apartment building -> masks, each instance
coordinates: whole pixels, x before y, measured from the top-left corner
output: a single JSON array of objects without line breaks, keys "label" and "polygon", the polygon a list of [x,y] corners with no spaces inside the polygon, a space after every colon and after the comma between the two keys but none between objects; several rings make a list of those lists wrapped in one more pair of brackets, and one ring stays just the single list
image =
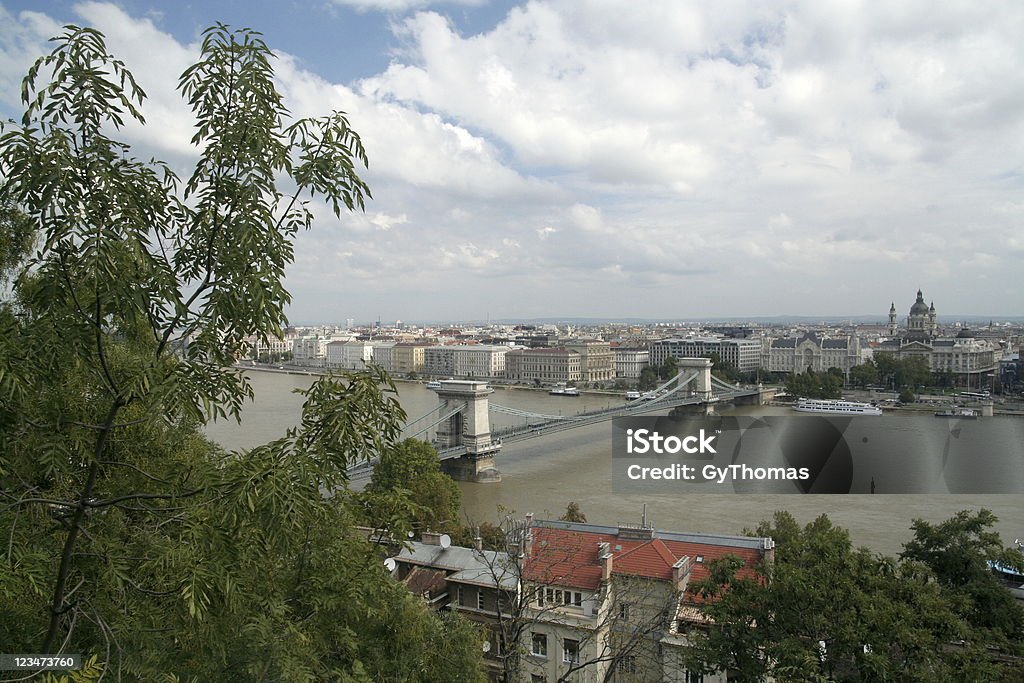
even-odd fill
[{"label": "apartment building", "polygon": [[615,369],[615,378],[631,380],[638,380],[641,374],[642,370],[650,365],[650,351],[646,348],[632,348],[618,347],[614,349]]},{"label": "apartment building", "polygon": [[508,351],[505,357],[506,368],[505,375],[509,380],[542,383],[578,383],[582,377],[582,365],[580,353],[564,348],[532,348]]},{"label": "apartment building", "polygon": [[740,372],[753,372],[761,366],[761,342],[755,339],[737,339],[718,337],[685,337],[664,339],[653,342],[649,347],[651,365],[658,366],[663,364],[668,357],[683,358],[692,358],[705,357],[713,353]]}]

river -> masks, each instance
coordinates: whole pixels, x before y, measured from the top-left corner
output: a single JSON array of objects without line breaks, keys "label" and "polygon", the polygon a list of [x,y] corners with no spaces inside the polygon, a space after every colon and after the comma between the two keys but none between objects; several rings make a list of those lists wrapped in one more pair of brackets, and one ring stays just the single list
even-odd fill
[{"label": "river", "polygon": [[[887,554],[896,554],[911,536],[910,525],[915,517],[938,523],[962,509],[990,508],[1000,519],[996,527],[1006,545],[1024,534],[1024,495],[805,495],[701,494],[616,494],[611,488],[611,422],[606,422],[505,446],[496,463],[503,476],[501,483],[483,484],[460,483],[467,521],[498,521],[504,514],[533,512],[537,518],[555,518],[563,514],[569,501],[576,501],[589,522],[612,525],[622,522],[639,523],[645,503],[649,519],[658,528],[678,531],[738,534],[781,509],[788,510],[803,524],[824,513],[836,524],[849,530],[854,543]],[[249,448],[281,436],[285,429],[298,423],[302,399],[292,390],[309,386],[310,376],[265,372],[249,372],[256,398],[244,408],[241,424],[222,421],[208,425],[207,434],[229,450]],[[537,391],[496,387],[492,402],[545,414],[569,414],[622,403],[618,398],[585,394],[578,398],[556,397]],[[437,396],[419,383],[398,383],[399,400],[412,420],[436,407]],[[492,427],[525,420],[492,412]],[[737,413],[765,414],[786,409],[739,408]]]}]

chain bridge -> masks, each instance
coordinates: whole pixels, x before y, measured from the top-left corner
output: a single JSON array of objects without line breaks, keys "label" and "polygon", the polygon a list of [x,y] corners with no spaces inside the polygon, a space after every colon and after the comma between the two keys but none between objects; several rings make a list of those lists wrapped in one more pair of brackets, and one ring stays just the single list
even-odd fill
[{"label": "chain bridge", "polygon": [[[488,400],[493,391],[487,382],[476,380],[442,380],[436,391],[439,401],[437,407],[420,417],[407,423],[403,432],[404,438],[423,438],[432,429],[437,428],[433,443],[438,450],[443,469],[455,479],[485,483],[501,480],[494,461],[503,446],[605,421],[617,417],[664,411],[680,406],[694,406],[695,410],[712,411],[718,402],[765,403],[771,399],[774,389],[742,388],[720,380],[711,374],[711,360],[704,358],[679,358],[678,362],[679,374],[652,391],[644,393],[642,398],[623,405],[569,415],[549,415],[496,404]],[[526,423],[491,431],[489,415],[491,411],[524,418]],[[371,463],[349,473],[354,477],[369,475]]]}]

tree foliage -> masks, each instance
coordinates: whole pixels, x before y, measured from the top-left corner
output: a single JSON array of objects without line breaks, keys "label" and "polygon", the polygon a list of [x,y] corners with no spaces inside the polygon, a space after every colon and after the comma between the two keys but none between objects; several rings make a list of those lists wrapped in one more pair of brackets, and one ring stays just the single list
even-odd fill
[{"label": "tree foliage", "polygon": [[810,368],[799,374],[793,374],[786,377],[785,386],[787,393],[801,397],[820,399],[832,399],[840,397],[843,382],[842,377],[831,372],[819,373]]},{"label": "tree foliage", "polygon": [[773,522],[763,522],[752,534],[773,537],[778,544],[774,562],[762,567],[759,577],[737,575],[739,563],[726,557],[710,563],[708,576],[691,588],[708,602],[705,609],[715,624],[706,630],[690,633],[695,646],[689,654],[691,667],[707,672],[730,669],[739,681],[785,680],[790,681],[933,681],[1000,680],[1000,665],[987,657],[991,639],[980,635],[957,613],[955,600],[937,584],[929,565],[908,557],[902,562],[852,547],[848,534],[823,516],[802,528],[788,513],[776,513]]},{"label": "tree foliage", "polygon": [[[3,267],[15,266],[11,297],[0,304],[0,530],[5,542],[0,564],[0,642],[11,652],[82,652],[130,679],[235,680],[477,680],[480,642],[470,625],[433,615],[386,576],[374,548],[353,529],[357,514],[347,487],[349,466],[393,451],[403,417],[389,379],[375,368],[349,378],[324,377],[305,390],[301,422],[278,440],[244,453],[225,453],[202,437],[198,427],[209,418],[236,416],[252,392],[244,375],[230,368],[249,336],[281,336],[289,296],[282,283],[296,233],[312,224],[311,198],[325,202],[336,212],[361,208],[370,191],[355,170],[367,157],[343,114],[291,121],[273,82],[272,54],[257,33],[218,25],[204,32],[200,61],[184,73],[178,87],[195,115],[196,169],[182,180],[163,162],[138,160],[129,146],[110,137],[129,119],[142,123],[143,91],[95,30],[70,26],[31,68],[22,89],[26,115],[0,137]],[[34,235],[39,249],[21,262]]]},{"label": "tree foliage", "polygon": [[386,528],[399,535],[411,530],[416,536],[424,531],[445,532],[451,534],[460,531],[461,494],[456,483],[441,471],[437,450],[427,442],[409,438],[381,455],[370,482],[361,496],[365,511],[367,523],[376,528]]}]

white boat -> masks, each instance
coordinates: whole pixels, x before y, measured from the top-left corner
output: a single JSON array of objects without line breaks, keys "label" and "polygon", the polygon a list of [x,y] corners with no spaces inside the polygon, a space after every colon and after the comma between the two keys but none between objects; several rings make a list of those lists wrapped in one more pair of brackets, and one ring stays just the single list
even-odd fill
[{"label": "white boat", "polygon": [[434,380],[436,381],[431,381],[426,384],[426,388],[429,390],[438,390],[442,388],[442,385],[440,381]]},{"label": "white boat", "polygon": [[838,415],[868,415],[877,416],[882,414],[881,408],[876,405],[860,402],[825,399],[814,399],[800,398],[794,406],[794,410],[801,412]]},{"label": "white boat", "polygon": [[989,560],[987,563],[990,569],[1005,588],[1010,591],[1011,595],[1019,600],[1024,600],[1024,573],[1013,568],[1004,566],[996,562]]},{"label": "white boat", "polygon": [[627,391],[625,394],[625,400],[630,401],[637,400],[641,398],[641,393],[637,391]]},{"label": "white boat", "polygon": [[580,396],[580,392],[576,387],[566,386],[560,384],[549,391],[549,395],[560,396],[569,396],[573,397]]}]

